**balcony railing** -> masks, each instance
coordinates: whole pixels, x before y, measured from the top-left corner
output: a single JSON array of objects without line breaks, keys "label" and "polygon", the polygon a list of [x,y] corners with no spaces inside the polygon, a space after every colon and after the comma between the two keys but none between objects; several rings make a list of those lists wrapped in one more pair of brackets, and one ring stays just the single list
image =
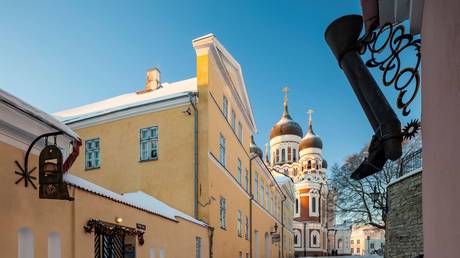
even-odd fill
[{"label": "balcony railing", "polygon": [[400,176],[402,176],[409,173],[422,168],[422,150],[421,148],[413,152],[406,157],[402,159],[402,164],[400,172]]}]

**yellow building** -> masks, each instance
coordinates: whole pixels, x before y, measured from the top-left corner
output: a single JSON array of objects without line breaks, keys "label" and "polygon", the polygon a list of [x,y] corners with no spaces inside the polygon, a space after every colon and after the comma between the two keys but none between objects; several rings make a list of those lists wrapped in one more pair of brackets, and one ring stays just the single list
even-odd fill
[{"label": "yellow building", "polygon": [[[0,89],[0,170],[3,174],[3,178],[0,182],[0,219],[2,227],[0,238],[2,245],[2,257],[32,258],[37,257],[59,258],[102,257],[126,258],[130,257],[153,258],[179,257],[188,258],[194,256],[203,258],[210,257],[209,249],[210,229],[207,224],[173,208],[149,195],[138,191],[122,194],[118,194],[74,175],[65,174],[63,179],[71,200],[56,200],[39,198],[44,181],[41,177],[38,158],[44,148],[54,144],[63,151],[64,167],[69,167],[78,151],[79,136],[69,128],[51,116],[42,112]],[[42,135],[56,132],[63,132],[55,137],[37,138]],[[69,150],[69,144],[76,147]],[[39,139],[34,145],[34,139]],[[28,174],[23,171],[33,171]],[[27,155],[29,147],[31,152]],[[28,161],[23,160],[28,156]]]},{"label": "yellow building", "polygon": [[76,160],[71,173],[119,194],[141,191],[210,226],[210,257],[282,257],[293,252],[292,245],[286,246],[285,241],[292,243],[283,223],[283,207],[286,203],[286,196],[263,161],[260,149],[251,142],[251,137],[257,130],[240,65],[213,35],[209,34],[192,41],[196,54],[196,77],[173,83],[161,82],[159,69],[152,69],[147,72],[146,86],[138,91],[84,106],[56,113],[58,118],[78,133],[83,141],[82,154]]}]

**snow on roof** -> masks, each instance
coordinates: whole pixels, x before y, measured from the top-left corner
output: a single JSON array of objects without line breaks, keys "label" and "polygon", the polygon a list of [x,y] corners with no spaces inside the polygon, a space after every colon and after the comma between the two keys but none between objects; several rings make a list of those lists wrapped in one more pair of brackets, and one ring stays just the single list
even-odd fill
[{"label": "snow on roof", "polygon": [[1,89],[0,90],[0,101],[3,102],[13,108],[20,110],[24,113],[40,121],[48,126],[53,128],[57,130],[61,130],[70,137],[79,140],[79,136],[74,131],[54,117],[36,108],[16,97],[12,95]]},{"label": "snow on roof", "polygon": [[117,111],[142,105],[149,104],[169,99],[186,95],[190,92],[197,92],[197,85],[196,78],[189,79],[171,83],[162,83],[160,88],[156,90],[139,94],[135,92],[122,95],[108,99],[86,105],[58,112],[54,114],[61,122],[69,123]]},{"label": "snow on roof", "polygon": [[291,182],[291,178],[287,176],[280,174],[277,173],[274,177],[277,183],[279,184],[283,184],[289,182]]},{"label": "snow on roof", "polygon": [[207,224],[173,208],[153,197],[141,191],[129,193],[119,194],[102,187],[77,176],[67,173],[64,176],[64,181],[69,184],[87,191],[113,200],[155,214],[176,221],[178,217],[203,226],[207,226]]}]

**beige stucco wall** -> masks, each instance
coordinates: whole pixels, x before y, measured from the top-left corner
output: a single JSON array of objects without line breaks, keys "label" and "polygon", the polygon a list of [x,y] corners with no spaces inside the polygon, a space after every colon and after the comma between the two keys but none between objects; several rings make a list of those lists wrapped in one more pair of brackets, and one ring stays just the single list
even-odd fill
[{"label": "beige stucco wall", "polygon": [[458,184],[460,177],[458,165],[460,140],[459,136],[460,128],[459,116],[460,112],[460,23],[459,15],[460,11],[460,1],[456,0],[436,1],[425,0],[422,29],[422,119],[423,141],[423,207],[424,249],[426,257],[457,257],[459,252],[458,244],[460,240],[460,227],[457,222],[460,217],[460,207],[457,200],[460,195],[460,188]]},{"label": "beige stucco wall", "polygon": [[[85,233],[83,227],[89,219],[97,219],[113,223],[116,217],[124,218],[121,225],[135,228],[136,222],[148,226],[144,235],[145,243],[142,247],[136,241],[136,253],[138,258],[149,257],[149,250],[153,247],[158,258],[160,249],[164,249],[167,257],[179,257],[188,258],[195,253],[195,237],[201,237],[203,257],[209,257],[208,231],[206,227],[179,218],[177,222],[146,212],[73,187],[69,191],[75,199],[74,201],[48,200],[38,199],[38,190],[34,190],[30,185],[27,189],[21,184],[14,184],[18,177],[14,173],[15,168],[14,159],[22,161],[25,151],[0,142],[0,169],[4,177],[0,184],[0,219],[3,231],[0,235],[0,240],[2,244],[2,257],[18,257],[18,230],[23,227],[27,227],[31,229],[34,235],[35,257],[48,257],[48,234],[52,232],[60,233],[62,257],[94,257],[94,234]],[[38,162],[36,156],[31,156],[29,165],[36,166]]]},{"label": "beige stucco wall", "polygon": [[[182,106],[157,112],[134,116],[85,128],[75,128],[76,132],[80,135],[83,141],[95,138],[100,138],[100,150],[101,166],[97,169],[85,170],[85,143],[81,148],[81,153],[71,169],[71,173],[89,180],[97,184],[119,193],[142,191],[159,199],[171,206],[193,216],[194,178],[193,153],[193,116],[187,116],[182,111],[186,107]],[[159,149],[158,160],[140,162],[140,129],[157,125],[159,137],[158,143]]]}]

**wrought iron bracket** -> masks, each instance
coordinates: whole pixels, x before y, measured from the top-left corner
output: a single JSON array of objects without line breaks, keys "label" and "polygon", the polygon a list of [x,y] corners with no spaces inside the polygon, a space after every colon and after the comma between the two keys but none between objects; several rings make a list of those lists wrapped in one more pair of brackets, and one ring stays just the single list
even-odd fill
[{"label": "wrought iron bracket", "polygon": [[35,144],[41,139],[47,137],[55,136],[64,134],[64,132],[62,131],[59,131],[55,132],[43,134],[34,139],[27,149],[24,159],[24,163],[23,166],[16,160],[15,159],[15,163],[21,172],[15,171],[15,174],[19,175],[21,177],[14,183],[16,184],[20,183],[23,179],[24,181],[24,187],[28,187],[29,182],[35,190],[38,187],[35,185],[33,180],[34,180],[38,179],[34,176],[31,176],[31,173],[35,171],[37,167],[33,167],[29,172],[28,162],[29,156],[32,149]]},{"label": "wrought iron bracket", "polygon": [[84,227],[85,232],[88,233],[94,232],[103,234],[111,236],[116,235],[126,236],[127,235],[133,236],[137,236],[139,244],[142,245],[144,244],[144,240],[143,236],[145,232],[141,230],[129,227],[94,219],[90,219]]},{"label": "wrought iron bracket", "polygon": [[[370,57],[366,62],[366,66],[373,68],[377,67],[383,72],[382,77],[382,82],[385,87],[393,85],[395,90],[399,91],[397,102],[397,107],[402,110],[402,115],[405,116],[409,115],[411,111],[409,107],[419,92],[421,79],[420,78],[419,69],[421,61],[421,38],[415,39],[412,35],[405,32],[405,28],[403,24],[399,24],[395,25],[388,23],[376,30],[368,32],[359,41],[359,48],[361,56],[369,51]],[[411,49],[415,52],[416,61],[414,66],[402,66],[401,55]],[[414,85],[411,91],[409,88],[410,85]]]}]

